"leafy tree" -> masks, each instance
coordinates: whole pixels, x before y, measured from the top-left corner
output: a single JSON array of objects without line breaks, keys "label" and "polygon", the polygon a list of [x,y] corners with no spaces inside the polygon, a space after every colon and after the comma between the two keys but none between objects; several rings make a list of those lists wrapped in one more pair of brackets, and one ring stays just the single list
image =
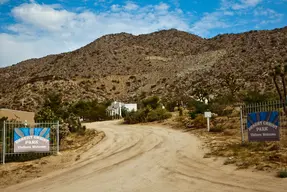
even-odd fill
[{"label": "leafy tree", "polygon": [[159,98],[155,96],[148,98],[143,100],[142,103],[143,108],[137,111],[134,111],[127,113],[126,117],[124,119],[125,123],[128,124],[133,124],[147,122],[158,121],[166,119],[171,117],[171,114],[165,109],[163,109]]},{"label": "leafy tree", "polygon": [[202,114],[208,109],[208,105],[207,105],[204,103],[200,101],[194,100],[190,100],[192,101],[189,101],[187,106],[188,106],[189,109],[193,109],[193,111],[197,114]]},{"label": "leafy tree", "polygon": [[126,117],[128,113],[128,109],[127,108],[123,106],[122,108],[121,106],[121,113],[122,117]]},{"label": "leafy tree", "polygon": [[51,108],[42,108],[39,112],[35,114],[35,121],[38,122],[55,122],[61,119],[57,116],[55,114],[52,110]]},{"label": "leafy tree", "polygon": [[[286,80],[285,76],[287,73],[287,64],[283,65],[283,64],[279,65],[275,65],[277,66],[273,67],[271,73],[270,71],[270,76],[272,76],[273,81],[279,97],[281,102],[282,102],[284,112],[287,114],[286,107],[286,100],[287,96],[286,85]],[[281,78],[283,93],[282,93],[277,80],[279,76],[280,79]]]},{"label": "leafy tree", "polygon": [[175,101],[170,101],[165,104],[165,108],[170,112],[174,112],[175,107],[177,106],[177,102]]},{"label": "leafy tree", "polygon": [[161,107],[160,98],[156,96],[151,96],[153,97],[150,97],[146,99],[145,98],[142,102],[144,108],[146,108],[150,107],[152,109],[158,109],[156,108]]}]

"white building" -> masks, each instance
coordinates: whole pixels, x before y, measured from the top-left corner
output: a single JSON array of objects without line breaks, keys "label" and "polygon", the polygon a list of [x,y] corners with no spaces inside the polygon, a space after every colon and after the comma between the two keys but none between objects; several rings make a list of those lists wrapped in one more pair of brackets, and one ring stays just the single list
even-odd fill
[{"label": "white building", "polygon": [[121,117],[122,116],[121,111],[122,113],[121,109],[124,107],[126,108],[128,112],[131,112],[132,110],[137,111],[137,104],[127,104],[115,101],[115,102],[112,103],[107,109],[108,114],[111,116],[117,116]]},{"label": "white building", "polygon": [[135,111],[137,111],[137,104],[126,104],[122,105],[127,109],[128,112]]}]

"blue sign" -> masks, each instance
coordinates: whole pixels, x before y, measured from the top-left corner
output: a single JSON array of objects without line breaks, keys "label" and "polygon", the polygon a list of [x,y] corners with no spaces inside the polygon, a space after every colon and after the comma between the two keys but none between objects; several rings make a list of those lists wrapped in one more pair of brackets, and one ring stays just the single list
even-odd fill
[{"label": "blue sign", "polygon": [[249,141],[278,141],[280,140],[279,121],[279,112],[275,111],[270,111],[272,112],[265,112],[249,113],[247,117],[247,121],[248,135]]},{"label": "blue sign", "polygon": [[14,152],[49,152],[50,148],[49,149],[50,143],[50,128],[15,128],[14,131]]}]

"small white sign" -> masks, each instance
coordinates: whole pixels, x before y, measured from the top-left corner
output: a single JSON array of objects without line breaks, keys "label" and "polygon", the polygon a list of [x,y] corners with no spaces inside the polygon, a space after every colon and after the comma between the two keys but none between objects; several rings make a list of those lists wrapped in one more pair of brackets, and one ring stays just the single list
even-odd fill
[{"label": "small white sign", "polygon": [[205,118],[211,118],[212,116],[211,112],[205,112],[204,114]]}]

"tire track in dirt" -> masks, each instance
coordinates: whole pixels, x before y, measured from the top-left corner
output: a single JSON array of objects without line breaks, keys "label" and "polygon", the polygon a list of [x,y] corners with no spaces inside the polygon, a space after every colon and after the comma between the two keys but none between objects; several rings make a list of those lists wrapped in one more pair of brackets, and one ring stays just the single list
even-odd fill
[{"label": "tire track in dirt", "polygon": [[104,192],[113,191],[132,192],[137,191],[141,192],[174,191],[221,191],[247,192],[256,191],[274,191],[278,192],[285,191],[287,187],[286,181],[264,173],[256,173],[246,170],[237,170],[232,166],[222,166],[222,162],[216,161],[212,159],[203,159],[204,153],[199,140],[195,136],[182,132],[158,126],[146,126],[136,125],[132,126],[120,125],[115,121],[87,124],[87,128],[94,128],[105,132],[106,136],[100,143],[81,155],[81,159],[68,169],[62,170],[46,176],[1,190],[7,192],[13,191],[30,192],[36,191],[51,192],[76,192],[81,191],[90,192],[99,191]]}]

